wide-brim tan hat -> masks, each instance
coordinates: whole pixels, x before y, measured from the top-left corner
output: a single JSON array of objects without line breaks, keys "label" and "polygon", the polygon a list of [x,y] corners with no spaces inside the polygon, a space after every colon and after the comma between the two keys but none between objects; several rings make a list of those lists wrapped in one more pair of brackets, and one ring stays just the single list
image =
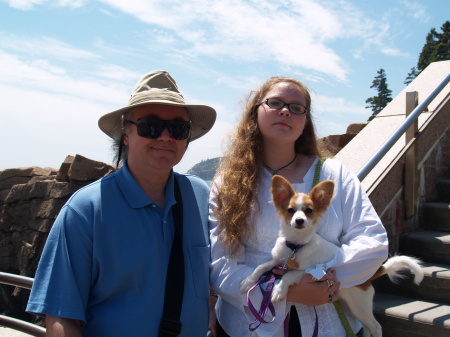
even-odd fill
[{"label": "wide-brim tan hat", "polygon": [[127,106],[104,115],[98,121],[99,128],[110,137],[119,141],[123,133],[122,126],[122,115],[131,108],[143,105],[152,104],[160,104],[184,107],[188,110],[189,118],[192,122],[191,136],[190,140],[192,141],[201,137],[207,133],[215,123],[216,117],[216,111],[211,107],[203,105],[196,105],[186,104],[184,99],[178,89],[176,82],[167,71],[158,70],[146,74],[140,79],[133,90]]}]

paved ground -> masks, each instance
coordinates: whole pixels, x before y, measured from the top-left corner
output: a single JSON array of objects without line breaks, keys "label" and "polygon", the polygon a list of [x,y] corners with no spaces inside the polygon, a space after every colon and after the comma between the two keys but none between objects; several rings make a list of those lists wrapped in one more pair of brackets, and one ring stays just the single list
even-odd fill
[{"label": "paved ground", "polygon": [[31,336],[31,335],[15,330],[7,328],[0,326],[0,337],[27,337]]}]

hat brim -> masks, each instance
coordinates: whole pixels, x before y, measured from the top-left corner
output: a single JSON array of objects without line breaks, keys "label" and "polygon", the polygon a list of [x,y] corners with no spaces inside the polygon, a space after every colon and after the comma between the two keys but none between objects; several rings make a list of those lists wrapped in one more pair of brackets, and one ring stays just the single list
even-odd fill
[{"label": "hat brim", "polygon": [[133,104],[106,114],[101,117],[98,122],[98,125],[101,130],[110,137],[115,140],[120,140],[122,133],[122,125],[121,116],[127,111],[132,108],[144,105],[161,104],[182,107],[186,108],[189,114],[189,118],[192,122],[191,136],[190,141],[196,140],[206,134],[211,129],[215,122],[216,118],[216,111],[212,108],[208,106],[202,105],[180,104],[163,100],[152,100],[150,101],[144,101],[137,104]]}]

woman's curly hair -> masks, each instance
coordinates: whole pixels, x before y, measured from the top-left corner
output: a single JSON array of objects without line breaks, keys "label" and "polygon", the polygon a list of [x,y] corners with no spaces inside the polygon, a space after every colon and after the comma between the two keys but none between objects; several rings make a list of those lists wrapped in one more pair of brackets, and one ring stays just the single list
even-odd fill
[{"label": "woman's curly hair", "polygon": [[228,148],[221,161],[215,178],[220,179],[221,183],[218,188],[217,201],[217,206],[214,213],[219,222],[219,236],[224,243],[231,248],[231,252],[235,253],[239,246],[245,242],[252,230],[247,222],[248,216],[257,205],[257,188],[260,182],[259,168],[262,163],[263,148],[262,143],[262,137],[257,124],[257,108],[268,91],[276,84],[283,82],[291,83],[298,86],[305,97],[307,110],[306,115],[306,123],[302,135],[295,141],[295,151],[299,154],[320,156],[314,127],[311,117],[311,97],[307,88],[301,81],[287,77],[277,76],[269,78],[257,91],[249,93],[247,100],[247,104],[243,115],[229,141]]}]

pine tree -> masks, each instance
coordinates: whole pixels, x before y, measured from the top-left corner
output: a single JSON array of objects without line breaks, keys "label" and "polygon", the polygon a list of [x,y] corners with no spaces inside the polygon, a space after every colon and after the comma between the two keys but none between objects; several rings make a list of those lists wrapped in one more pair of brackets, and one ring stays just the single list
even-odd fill
[{"label": "pine tree", "polygon": [[450,21],[446,21],[441,28],[442,33],[438,33],[435,28],[432,28],[426,37],[426,41],[419,56],[417,67],[413,67],[405,80],[404,84],[408,84],[424,70],[429,64],[433,62],[446,60],[450,60]]},{"label": "pine tree", "polygon": [[409,85],[417,76],[418,75],[418,71],[417,71],[416,67],[412,67],[410,73],[409,72],[404,82],[405,85]]},{"label": "pine tree", "polygon": [[370,105],[365,107],[366,109],[371,108],[373,113],[369,118],[368,121],[370,121],[392,100],[391,91],[388,87],[386,75],[384,69],[380,69],[377,73],[378,74],[374,79],[370,88],[374,88],[378,91],[378,95],[368,98],[365,102]]}]

